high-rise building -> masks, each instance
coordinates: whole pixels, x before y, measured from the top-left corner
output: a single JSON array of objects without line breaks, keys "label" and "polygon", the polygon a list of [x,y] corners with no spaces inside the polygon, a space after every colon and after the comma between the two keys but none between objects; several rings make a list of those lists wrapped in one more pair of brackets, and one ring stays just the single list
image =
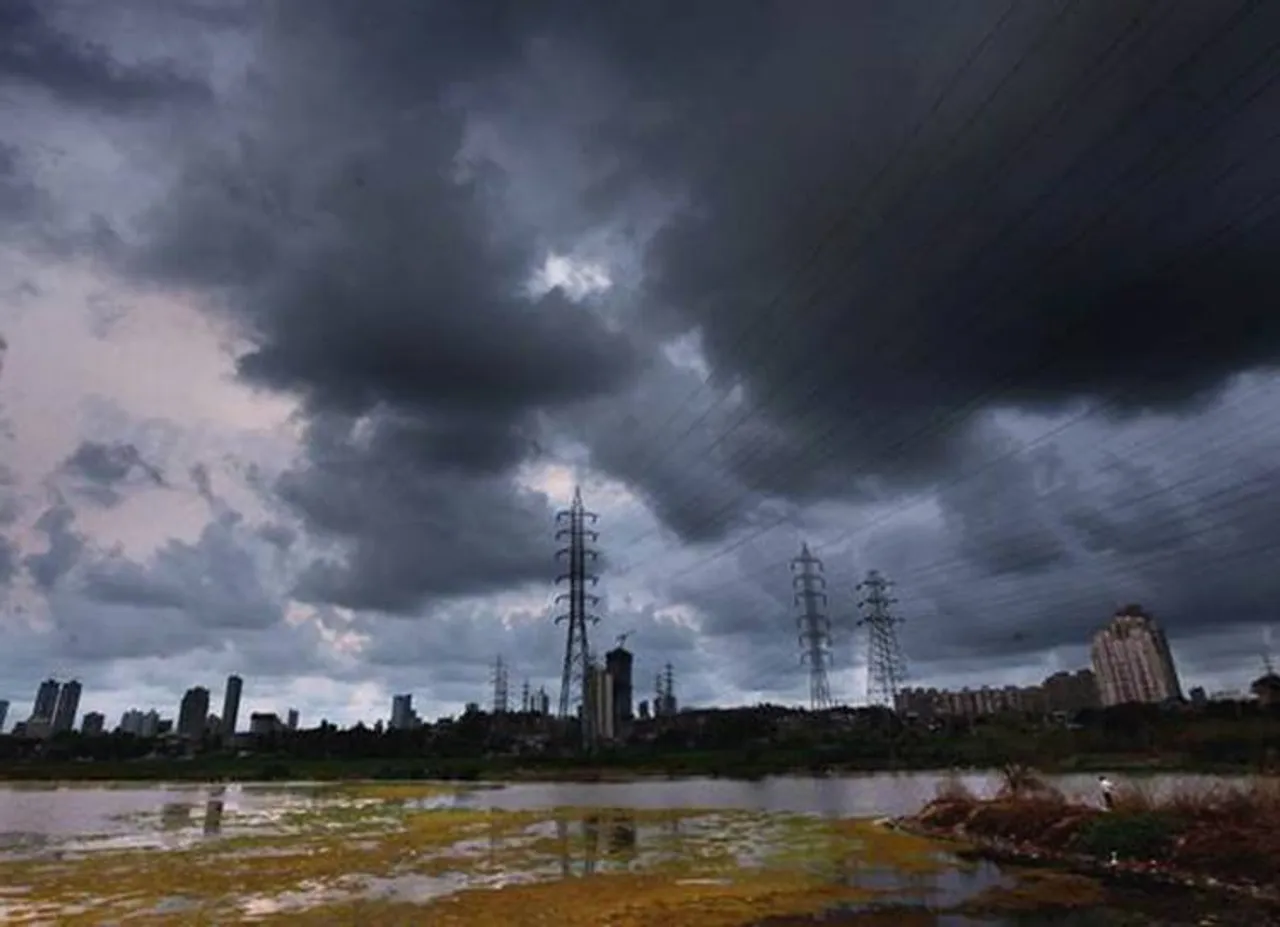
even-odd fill
[{"label": "high-rise building", "polygon": [[412,694],[400,694],[393,696],[391,717],[389,726],[394,729],[407,729],[413,726],[414,711],[412,705]]},{"label": "high-rise building", "polygon": [[227,737],[234,737],[236,731],[243,684],[242,678],[237,675],[233,674],[228,676],[226,681],[220,731]]},{"label": "high-rise building", "polygon": [[286,726],[289,731],[297,731],[299,720],[299,714],[298,710],[294,708],[290,708],[287,713],[287,719]]},{"label": "high-rise building", "polygon": [[1049,676],[1044,680],[1043,685],[1047,710],[1053,712],[1073,713],[1086,709],[1099,707],[1099,694],[1096,674],[1091,669],[1082,669],[1075,672],[1060,671]]},{"label": "high-rise building", "polygon": [[1092,660],[1102,704],[1106,706],[1137,702],[1152,703],[1181,698],[1181,689],[1170,647],[1163,631],[1149,614],[1136,604],[1125,606],[1115,615],[1109,624],[1095,634],[1092,644]]},{"label": "high-rise building", "polygon": [[99,712],[87,712],[82,719],[81,732],[84,736],[99,736],[104,733],[105,723],[105,718],[103,714]]},{"label": "high-rise building", "polygon": [[82,690],[81,684],[74,679],[61,686],[52,718],[51,732],[55,734],[71,731],[74,727]]},{"label": "high-rise building", "polygon": [[8,700],[0,699],[0,732],[3,732],[6,719],[10,704]]},{"label": "high-rise building", "polygon": [[613,698],[614,689],[613,681],[608,671],[594,663],[588,670],[583,702],[582,721],[587,730],[587,743],[612,740],[616,734],[614,723],[615,714]]},{"label": "high-rise building", "polygon": [[620,646],[606,653],[606,670],[612,681],[613,726],[616,733],[620,733],[633,719],[633,654]]},{"label": "high-rise building", "polygon": [[177,728],[177,732],[180,736],[194,740],[200,739],[204,734],[209,710],[210,693],[206,687],[196,686],[187,690],[181,700]]},{"label": "high-rise building", "polygon": [[32,720],[40,720],[51,724],[57,704],[60,689],[60,685],[57,680],[50,678],[40,684],[34,701],[31,716]]}]

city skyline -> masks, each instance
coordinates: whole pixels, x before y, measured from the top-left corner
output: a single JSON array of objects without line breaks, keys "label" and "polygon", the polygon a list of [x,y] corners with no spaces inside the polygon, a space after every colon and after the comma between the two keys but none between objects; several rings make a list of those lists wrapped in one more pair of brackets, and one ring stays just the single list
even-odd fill
[{"label": "city skyline", "polygon": [[830,697],[855,704],[866,690],[853,587],[873,569],[892,579],[910,685],[1028,684],[1088,662],[1088,638],[1102,617],[1129,600],[1148,603],[1176,644],[1184,685],[1236,689],[1268,649],[1280,584],[1270,556],[1280,541],[1280,478],[1271,462],[1280,416],[1280,317],[1270,311],[1280,284],[1273,119],[1280,88],[1249,83],[1280,20],[1280,7],[1187,4],[1166,15],[1133,0],[1063,7],[984,0],[954,4],[699,4],[677,17],[651,16],[649,4],[516,3],[497,26],[483,4],[389,1],[367,18],[334,0],[275,16],[267,5],[14,0],[0,36],[0,89],[14,115],[0,151],[0,690],[19,720],[41,673],[84,684],[84,706],[113,718],[136,706],[176,706],[187,688],[243,674],[242,719],[292,706],[339,723],[384,717],[393,694],[412,692],[422,715],[454,714],[485,695],[494,652],[557,700],[566,629],[554,626],[555,516],[580,488],[599,520],[599,643],[632,632],[638,697],[667,663],[678,668],[683,704],[804,703],[811,679],[798,661],[791,564],[803,545],[824,563],[829,605],[807,630],[831,623]]}]

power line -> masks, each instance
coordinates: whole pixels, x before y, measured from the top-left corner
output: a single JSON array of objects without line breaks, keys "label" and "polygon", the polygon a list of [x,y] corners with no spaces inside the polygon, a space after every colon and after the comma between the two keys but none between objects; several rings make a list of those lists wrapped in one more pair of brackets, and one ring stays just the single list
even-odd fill
[{"label": "power line", "polygon": [[[695,565],[699,568],[711,560],[740,547],[743,543],[784,523],[786,519],[778,519],[731,544],[712,557],[702,561]],[[975,410],[999,394],[1001,390],[990,390],[963,406],[960,411]],[[1280,196],[1280,189],[1254,203],[1248,214],[1273,207],[1275,202]],[[1078,318],[1073,321],[1069,321],[1056,332],[1057,337],[1061,340],[1074,331],[1083,321]],[[1223,238],[1226,234],[1240,230],[1229,224],[1220,228],[1208,238],[1208,243],[1217,243],[1217,239]],[[1218,178],[1218,183],[1225,177],[1238,170],[1250,160],[1246,158],[1236,162]],[[1180,261],[1180,255],[1176,254],[1161,266],[1177,266]],[[1016,384],[1017,377],[1009,377],[1003,385],[1003,391],[1011,386]],[[1207,242],[1192,242],[1192,248],[1203,248]],[[1079,234],[1067,246],[1077,244],[1084,235]],[[938,430],[932,425],[922,430],[926,433]],[[1273,141],[1280,137],[1280,133],[1274,133],[1267,141]],[[1276,80],[1274,76],[1267,82],[1266,87],[1270,87]],[[1186,267],[1186,261],[1182,260],[1182,266]],[[631,565],[633,570],[639,565]],[[1108,210],[1104,215],[1108,214],[1113,210]],[[1096,225],[1096,220],[1090,226]],[[1251,98],[1256,97],[1256,92]],[[956,417],[954,412],[951,417]],[[1280,42],[1276,47],[1280,48]]]},{"label": "power line", "polygon": [[[1043,119],[1023,138],[1021,142],[988,176],[988,183],[977,188],[965,206],[970,206],[975,202],[988,190],[1003,180],[1006,175],[1002,169],[1006,162],[1012,161],[1036,135],[1040,127],[1054,117],[1071,98],[1079,95],[1077,88],[1073,87],[1071,91],[1061,97],[1048,111]],[[975,124],[978,117],[988,108],[1000,91],[1004,88],[1011,73],[1021,67],[1036,48],[1034,44],[1022,56],[1009,74],[999,83],[997,87],[975,111],[948,147],[953,149],[960,136]],[[794,380],[797,374],[807,372],[810,367],[808,350],[817,348],[834,333],[831,328],[840,328],[841,318],[834,318],[835,326],[818,327],[809,349],[797,353],[805,358],[805,362],[797,364],[787,382]],[[735,425],[721,434],[705,451],[709,453],[747,420],[760,412],[759,407],[754,413],[739,417]],[[716,402],[672,443],[677,444],[692,432],[693,427],[705,420],[712,410],[726,399],[722,396]],[[1103,52],[1099,66],[1107,60],[1133,27],[1132,21],[1122,35]],[[871,233],[884,226],[882,222],[859,239],[853,253],[860,255],[870,240]],[[761,339],[759,343],[767,351],[772,350],[776,344],[778,332],[774,332],[774,337]],[[909,200],[919,190],[919,186],[909,188],[904,196],[900,197],[894,205],[900,205]],[[948,222],[936,222],[931,227],[936,237],[951,227]],[[812,306],[823,292],[821,285],[817,292],[802,304],[803,308]],[[820,317],[832,316],[841,305],[834,303]],[[929,163],[925,176],[931,175],[938,162]],[[1058,21],[1056,17],[1049,30],[1041,34],[1040,40],[1044,40]],[[929,249],[924,247],[912,249],[917,253],[928,253]],[[628,546],[653,532],[649,530],[631,542]],[[785,323],[788,325],[795,311],[786,314]],[[1097,79],[1101,79],[1102,74],[1093,75],[1091,71],[1086,77],[1093,76]],[[776,390],[767,398],[771,399],[781,391]],[[668,452],[673,444],[668,444],[663,450]],[[1063,7],[1059,17],[1066,11],[1067,7]],[[1147,23],[1149,28],[1155,23]],[[841,265],[848,268],[848,263]],[[1169,8],[1165,8],[1166,16]]]},{"label": "power line", "polygon": [[[969,262],[969,266],[973,266],[979,257],[996,242],[1000,241],[1006,237],[1031,215],[1061,187],[1082,165],[1087,164],[1087,155],[1107,139],[1124,130],[1136,115],[1145,109],[1157,97],[1157,92],[1151,92],[1139,106],[1130,112],[1128,119],[1121,119],[1119,123],[1112,125],[1111,131],[1104,134],[1102,140],[1096,142],[1080,153],[1062,176],[1059,183],[1054,187],[1046,189],[1014,222],[1005,225],[993,240],[978,251],[975,260]],[[1160,170],[1144,170],[1137,172],[1131,169],[1117,177],[1110,187],[1123,187],[1129,195],[1120,199],[1119,204],[1131,200],[1136,193],[1145,188],[1151,186],[1152,182],[1161,177],[1174,161],[1166,161]],[[941,425],[945,425],[956,419],[957,415],[968,414],[981,406],[991,398],[1006,391],[1018,382],[1018,376],[1014,375],[1007,378],[1001,388],[981,394],[976,398],[960,407],[959,412],[953,412],[941,423],[930,423],[917,434],[910,437],[920,437],[941,430]],[[1058,248],[1053,256],[1056,260],[1069,253],[1071,249],[1089,237],[1089,234],[1098,228],[1099,221],[1107,218],[1115,211],[1117,203],[1086,224],[1063,246]],[[1197,60],[1204,50],[1220,38],[1231,27],[1238,26],[1239,18],[1233,18],[1226,29],[1222,29],[1214,38],[1198,47],[1197,51],[1182,61],[1178,68],[1173,69],[1175,74]],[[1264,61],[1271,58],[1280,43],[1271,46],[1262,58],[1253,60],[1250,65],[1228,82],[1232,87],[1242,79],[1248,76]],[[1251,161],[1251,157],[1246,156],[1231,165],[1212,183],[1216,185]],[[1084,321],[1078,318],[1068,323],[1056,333],[1061,341]],[[749,419],[751,414],[738,417],[736,424],[725,430],[715,441],[720,442]],[[836,437],[836,426],[832,425],[824,434],[816,435],[809,443],[810,448],[824,438],[831,438]],[[990,298],[990,293],[977,294],[976,302],[987,302],[988,308],[986,314],[979,312],[978,319],[991,312],[990,306],[998,304]],[[767,406],[777,394],[783,392],[781,387],[768,394],[753,414],[757,415]],[[1247,105],[1275,82],[1275,77],[1272,77],[1257,91],[1248,96],[1243,105]],[[720,516],[741,501],[745,494],[741,494],[737,498],[714,512],[712,518]],[[1210,128],[1234,116],[1244,106],[1238,106],[1214,121]],[[941,296],[948,284],[947,280],[943,280],[934,293],[925,294],[925,300]],[[808,401],[818,394],[823,384],[818,383],[803,398]],[[783,386],[795,379],[797,374],[803,373],[808,367],[798,364],[791,377]],[[888,452],[904,447],[908,440],[899,440],[892,448],[886,448]],[[824,338],[833,338],[836,333],[823,330],[817,334]],[[749,457],[759,456],[759,446],[749,449]],[[1162,148],[1157,145],[1151,150],[1151,155],[1160,154]],[[930,250],[926,247],[915,248],[918,254],[924,254]],[[1190,145],[1184,145],[1180,150],[1183,155],[1190,149]],[[791,466],[796,466],[804,460],[802,456],[799,461],[792,461]],[[938,223],[938,228],[947,229],[947,223]],[[1007,296],[1010,291],[998,293],[998,296]],[[1267,141],[1274,141],[1275,136],[1270,136]],[[1011,292],[1016,292],[1017,286],[1011,288]],[[1043,268],[1039,268],[1039,273],[1043,273]],[[783,524],[781,519],[777,524]],[[987,338],[999,333],[997,332]]]}]

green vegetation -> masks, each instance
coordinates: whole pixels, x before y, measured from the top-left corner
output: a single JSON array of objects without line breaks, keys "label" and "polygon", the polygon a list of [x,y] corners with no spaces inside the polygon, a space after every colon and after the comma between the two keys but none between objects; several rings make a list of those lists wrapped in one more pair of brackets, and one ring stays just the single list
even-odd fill
[{"label": "green vegetation", "polygon": [[191,756],[174,740],[151,741],[118,734],[88,739],[71,733],[45,742],[0,736],[0,779],[138,780],[441,779],[531,779],[588,780],[645,776],[716,776],[755,778],[772,774],[955,768],[1036,768],[1051,772],[1145,770],[1247,772],[1280,769],[1280,709],[1243,704],[1212,705],[1202,710],[1136,705],[1082,713],[1069,723],[1033,717],[1007,716],[970,723],[904,724],[890,712],[879,710],[838,711],[816,714],[771,707],[686,713],[638,725],[627,742],[585,755],[560,745],[573,742],[572,733],[545,719],[517,714],[496,719],[480,711],[413,731],[385,731],[363,727],[341,730],[330,726],[253,740],[235,755],[207,742]]}]

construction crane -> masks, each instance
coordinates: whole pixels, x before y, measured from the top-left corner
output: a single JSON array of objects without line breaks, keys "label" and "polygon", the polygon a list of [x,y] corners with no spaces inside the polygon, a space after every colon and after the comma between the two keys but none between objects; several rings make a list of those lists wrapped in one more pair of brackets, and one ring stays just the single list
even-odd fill
[{"label": "construction crane", "polygon": [[618,635],[616,639],[618,648],[624,648],[627,639],[636,632],[633,630],[630,630]]}]

